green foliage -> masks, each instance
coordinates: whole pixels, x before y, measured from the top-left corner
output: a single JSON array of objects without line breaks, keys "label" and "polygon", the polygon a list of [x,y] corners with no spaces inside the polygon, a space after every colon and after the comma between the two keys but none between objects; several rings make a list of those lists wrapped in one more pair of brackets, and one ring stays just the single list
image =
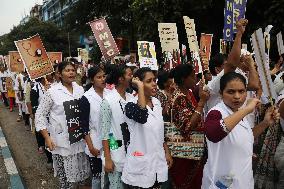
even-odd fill
[{"label": "green foliage", "polygon": [[[4,55],[8,53],[8,51],[16,50],[16,45],[15,47],[14,41],[15,41],[27,38],[32,36],[38,33],[39,34],[44,45],[47,51],[62,51],[64,55],[64,56],[68,56],[68,36],[67,32],[62,30],[62,29],[57,27],[54,23],[50,22],[42,22],[35,18],[31,18],[26,24],[17,26],[12,29],[10,33],[7,34],[0,37],[0,54],[4,54]],[[73,34],[70,34],[70,42],[72,51],[75,56],[75,54],[76,49],[78,46],[77,41],[78,41]]]}]

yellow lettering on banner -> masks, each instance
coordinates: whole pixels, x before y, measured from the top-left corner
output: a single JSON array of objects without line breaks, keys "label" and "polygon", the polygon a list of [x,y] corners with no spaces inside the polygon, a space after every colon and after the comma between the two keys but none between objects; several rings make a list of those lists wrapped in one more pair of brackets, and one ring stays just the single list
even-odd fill
[{"label": "yellow lettering on banner", "polygon": [[110,56],[114,55],[114,51],[115,50],[111,49],[107,51],[108,56]]},{"label": "yellow lettering on banner", "polygon": [[238,9],[234,9],[234,17],[237,18],[240,16],[240,10]]},{"label": "yellow lettering on banner", "polygon": [[227,15],[227,24],[231,24],[232,20],[231,15]]},{"label": "yellow lettering on banner", "polygon": [[243,2],[243,0],[234,0],[235,4],[242,4]]},{"label": "yellow lettering on banner", "polygon": [[104,44],[104,48],[109,48],[111,45],[110,41],[105,41]]},{"label": "yellow lettering on banner", "polygon": [[231,32],[229,28],[227,28],[226,31],[226,37],[230,37],[230,32]]},{"label": "yellow lettering on banner", "polygon": [[105,32],[99,35],[100,40],[104,40],[109,37],[108,36],[107,32]]},{"label": "yellow lettering on banner", "polygon": [[230,2],[228,3],[227,4],[227,10],[232,11],[233,11],[233,4],[234,3]]}]

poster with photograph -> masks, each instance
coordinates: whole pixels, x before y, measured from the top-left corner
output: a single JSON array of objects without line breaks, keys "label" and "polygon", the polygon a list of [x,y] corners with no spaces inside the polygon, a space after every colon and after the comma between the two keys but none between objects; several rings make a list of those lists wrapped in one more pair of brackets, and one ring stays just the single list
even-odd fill
[{"label": "poster with photograph", "polygon": [[201,33],[200,42],[200,52],[202,64],[204,70],[208,70],[209,68],[209,64],[211,53],[211,49],[213,34],[209,34]]},{"label": "poster with photograph", "polygon": [[70,144],[73,144],[82,140],[83,138],[83,132],[81,127],[80,126],[79,118],[80,114],[79,105],[79,100],[77,99],[69,101],[67,101],[63,102],[64,109],[66,118],[66,123],[68,128],[69,138]]},{"label": "poster with photograph", "polygon": [[9,70],[12,72],[23,72],[24,70],[24,65],[20,55],[18,51],[9,51]]},{"label": "poster with photograph", "polygon": [[53,65],[57,64],[61,62],[62,62],[62,52],[47,52],[49,58]]},{"label": "poster with photograph", "polygon": [[148,67],[152,70],[158,70],[158,68],[156,56],[155,47],[154,42],[142,41],[137,41],[138,47],[138,54],[140,66],[140,68],[144,67]]},{"label": "poster with photograph", "polygon": [[54,72],[52,63],[48,57],[47,53],[40,38],[39,34],[37,34],[29,38],[17,41],[15,41],[15,45],[16,45],[22,59],[24,63],[30,78],[32,80],[42,77],[51,73]]}]

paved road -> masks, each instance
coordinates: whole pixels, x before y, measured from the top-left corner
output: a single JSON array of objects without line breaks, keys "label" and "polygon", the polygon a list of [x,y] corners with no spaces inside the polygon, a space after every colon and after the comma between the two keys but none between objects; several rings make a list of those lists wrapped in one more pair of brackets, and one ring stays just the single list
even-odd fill
[{"label": "paved road", "polygon": [[[17,110],[11,113],[3,105],[0,101],[0,123],[7,142],[7,147],[12,152],[10,153],[13,158],[20,176],[20,179],[25,187],[29,189],[54,189],[58,188],[58,183],[57,179],[53,177],[53,173],[52,169],[48,168],[47,164],[47,160],[45,154],[39,154],[37,151],[37,145],[35,135],[28,131],[23,122],[16,122],[17,116]],[[11,186],[11,176],[7,173],[13,171],[13,167],[9,163],[8,166],[4,166],[4,157],[6,153],[6,149],[0,146],[1,151],[0,156],[0,189],[5,189],[9,188],[16,189],[21,189],[18,184],[17,188]],[[5,153],[2,153],[4,149]],[[0,135],[1,138],[1,132]],[[1,139],[0,142],[1,145]]]}]

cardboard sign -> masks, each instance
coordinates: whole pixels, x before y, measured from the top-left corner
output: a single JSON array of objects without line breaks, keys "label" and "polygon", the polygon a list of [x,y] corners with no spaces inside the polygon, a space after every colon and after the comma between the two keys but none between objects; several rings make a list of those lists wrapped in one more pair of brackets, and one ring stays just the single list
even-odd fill
[{"label": "cardboard sign", "polygon": [[202,61],[201,60],[203,68],[203,69],[208,70],[209,68],[209,64],[211,53],[211,49],[213,34],[209,34],[201,33],[200,44],[200,54]]},{"label": "cardboard sign", "polygon": [[40,38],[39,34],[36,34],[36,35],[29,38],[17,41],[15,41],[15,43],[27,70],[28,73],[31,80],[39,78],[54,72],[52,63],[49,59],[45,49]]},{"label": "cardboard sign", "polygon": [[106,60],[109,60],[119,54],[119,51],[113,37],[105,19],[104,18],[100,18],[102,19],[95,20],[89,23],[93,32],[97,42],[99,46],[103,56]]},{"label": "cardboard sign", "polygon": [[12,72],[23,72],[24,70],[24,65],[20,55],[18,51],[9,51],[9,70]]},{"label": "cardboard sign", "polygon": [[155,47],[154,42],[142,41],[137,41],[138,49],[138,55],[140,64],[140,68],[144,67],[148,67],[152,69],[150,70],[158,70],[158,68],[156,56]]},{"label": "cardboard sign", "polygon": [[53,65],[57,64],[61,62],[62,62],[62,52],[47,52],[47,54],[49,58]]},{"label": "cardboard sign", "polygon": [[280,31],[277,35],[277,44],[279,56],[281,56],[284,52],[284,46],[282,37],[282,33]]},{"label": "cardboard sign", "polygon": [[69,136],[69,140],[70,144],[73,144],[82,140],[83,138],[83,132],[81,127],[80,126],[80,121],[79,119],[80,115],[79,104],[79,100],[75,99],[76,100],[67,101],[63,102],[64,109],[66,118],[66,122],[68,129]]},{"label": "cardboard sign", "polygon": [[263,93],[266,97],[269,97],[275,99],[277,98],[276,92],[271,78],[268,60],[266,55],[265,48],[265,41],[262,30],[261,28],[257,30],[251,35],[251,41],[254,53],[255,53],[255,57],[258,71],[262,87]]},{"label": "cardboard sign", "polygon": [[177,30],[176,23],[158,23],[158,27],[159,35],[160,40],[163,53],[164,52],[172,52],[175,50],[179,50],[179,44]]},{"label": "cardboard sign", "polygon": [[185,27],[187,35],[188,40],[189,48],[191,52],[199,52],[198,42],[196,34],[194,19],[190,19],[189,17],[185,16],[183,16]]},{"label": "cardboard sign", "polygon": [[246,6],[247,0],[233,0],[233,6],[234,8],[233,12],[234,18],[233,27],[234,33],[237,33],[237,30],[236,25],[237,21],[241,19],[241,18],[245,18]]}]

